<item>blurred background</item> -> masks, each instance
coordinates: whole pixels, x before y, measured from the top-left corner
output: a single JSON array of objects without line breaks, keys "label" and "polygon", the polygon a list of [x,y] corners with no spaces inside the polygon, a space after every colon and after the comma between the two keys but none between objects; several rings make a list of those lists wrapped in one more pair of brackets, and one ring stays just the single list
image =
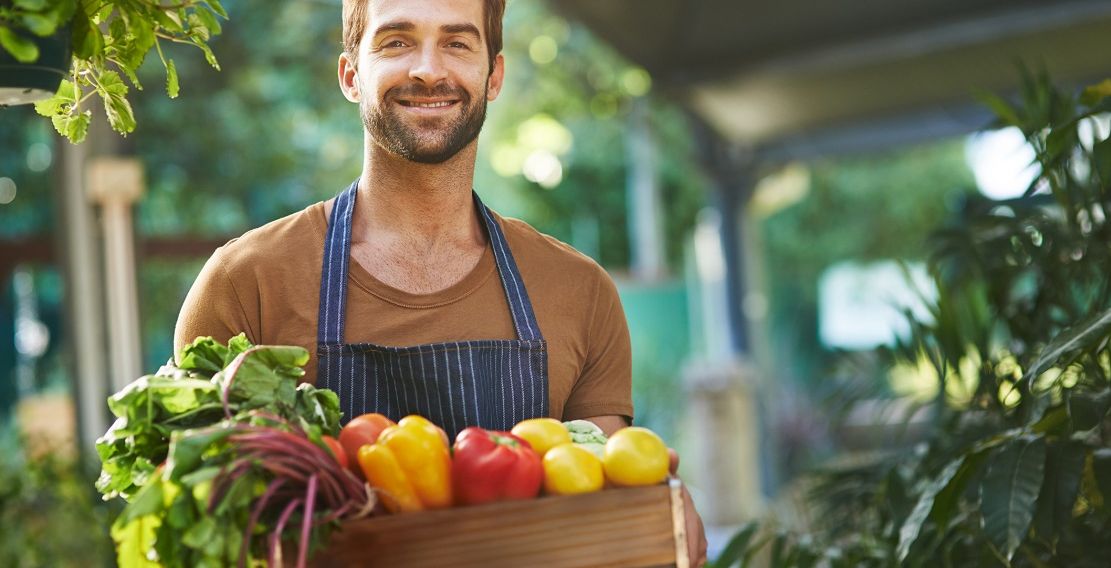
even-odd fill
[{"label": "blurred background", "polygon": [[[1066,96],[1111,75],[1111,2],[1092,0],[865,0],[756,2],[744,0],[509,0],[505,26],[506,85],[482,132],[475,186],[485,201],[504,215],[519,217],[596,259],[617,281],[633,338],[636,422],[658,432],[683,455],[681,471],[707,524],[712,558],[755,519],[796,533],[819,529],[807,489],[810,474],[930,440],[949,402],[945,373],[897,352],[919,336],[913,321],[937,323],[938,271],[929,264],[938,229],[960,227],[972,212],[1020,199],[1045,176],[1031,134],[997,116],[1012,101],[1036,104],[1038,78],[1048,76]],[[214,71],[195,50],[170,48],[183,88],[173,101],[156,88],[165,80],[157,59],[144,65],[138,77],[153,87],[132,97],[139,128],[123,139],[95,120],[86,143],[70,146],[29,105],[0,109],[0,478],[0,564],[11,566],[89,565],[114,561],[106,530],[112,511],[98,503],[91,483],[98,466],[91,445],[109,426],[105,397],[170,358],[174,323],[183,298],[208,255],[229,238],[335,194],[360,173],[361,124],[336,87],[334,66],[340,47],[339,0],[226,0],[229,22],[211,44],[224,70]],[[119,159],[133,192],[97,191],[93,165]],[[1086,124],[1088,148],[1108,135],[1107,114],[1094,113]],[[64,547],[26,546],[61,526],[72,527]]]}]

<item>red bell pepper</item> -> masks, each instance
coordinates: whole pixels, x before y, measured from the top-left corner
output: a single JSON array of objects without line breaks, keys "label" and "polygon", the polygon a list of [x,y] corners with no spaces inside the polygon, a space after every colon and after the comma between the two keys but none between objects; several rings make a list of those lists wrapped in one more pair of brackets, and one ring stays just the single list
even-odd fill
[{"label": "red bell pepper", "polygon": [[452,473],[453,491],[458,505],[470,505],[503,500],[535,498],[539,493],[543,480],[543,470],[540,457],[525,440],[508,432],[489,431],[476,427],[468,427],[459,433],[453,447]]}]

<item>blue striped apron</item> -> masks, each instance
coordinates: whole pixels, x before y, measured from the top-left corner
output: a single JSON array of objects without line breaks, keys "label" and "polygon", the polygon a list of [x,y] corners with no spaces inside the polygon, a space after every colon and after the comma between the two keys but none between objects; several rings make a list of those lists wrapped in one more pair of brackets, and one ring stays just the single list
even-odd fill
[{"label": "blue striped apron", "polygon": [[378,412],[396,421],[409,414],[420,414],[444,428],[451,441],[464,427],[473,426],[496,430],[507,430],[523,419],[548,416],[547,345],[541,333],[525,287],[503,232],[476,194],[473,198],[490,242],[515,329],[517,339],[476,339],[401,347],[382,346],[368,343],[343,343],[353,214],[358,184],[357,180],[336,198],[329,222],[323,257],[318,326],[318,385],[338,393],[344,423],[363,413]]}]

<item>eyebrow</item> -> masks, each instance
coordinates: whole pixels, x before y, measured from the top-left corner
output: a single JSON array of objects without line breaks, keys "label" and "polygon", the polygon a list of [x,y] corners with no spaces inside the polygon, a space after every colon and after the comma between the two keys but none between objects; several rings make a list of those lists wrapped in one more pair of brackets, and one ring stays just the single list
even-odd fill
[{"label": "eyebrow", "polygon": [[415,25],[410,22],[388,22],[376,28],[373,35],[375,37],[384,33],[402,31],[411,31],[415,29]]},{"label": "eyebrow", "polygon": [[479,30],[475,25],[468,23],[464,23],[462,24],[450,24],[441,26],[440,31],[446,34],[466,34],[474,36],[476,38],[481,38],[481,34]]},{"label": "eyebrow", "polygon": [[[417,28],[414,23],[405,21],[387,22],[375,29],[373,36],[374,38],[382,34],[392,32],[408,32],[413,31]],[[462,23],[458,24],[447,24],[440,27],[441,32],[447,34],[466,34],[474,36],[476,38],[481,38],[481,33],[475,25],[468,23]]]}]

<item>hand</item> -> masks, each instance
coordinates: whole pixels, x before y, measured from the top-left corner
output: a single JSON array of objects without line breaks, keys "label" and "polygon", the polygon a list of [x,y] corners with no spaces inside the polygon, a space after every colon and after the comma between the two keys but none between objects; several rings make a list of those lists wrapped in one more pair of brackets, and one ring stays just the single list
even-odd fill
[{"label": "hand", "polygon": [[[684,501],[685,521],[687,538],[688,554],[691,566],[696,567],[704,565],[707,561],[707,544],[704,527],[701,519],[695,508],[689,492],[684,484],[682,488],[682,496]],[[676,451],[669,447],[669,468],[672,475],[676,477],[679,463],[679,457]]]}]

